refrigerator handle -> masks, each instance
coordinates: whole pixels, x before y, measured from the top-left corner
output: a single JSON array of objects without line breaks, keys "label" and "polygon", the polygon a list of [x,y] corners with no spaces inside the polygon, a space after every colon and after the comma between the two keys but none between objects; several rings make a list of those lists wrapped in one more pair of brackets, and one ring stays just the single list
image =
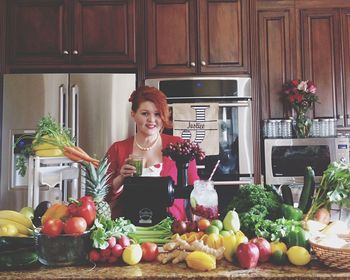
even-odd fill
[{"label": "refrigerator handle", "polygon": [[75,137],[76,141],[76,145],[79,145],[79,87],[76,85],[72,85],[71,90],[71,122],[70,126],[72,133],[73,137]]},{"label": "refrigerator handle", "polygon": [[69,102],[67,93],[65,89],[65,87],[63,84],[59,86],[59,121],[61,126],[64,127],[68,127],[68,102]]}]

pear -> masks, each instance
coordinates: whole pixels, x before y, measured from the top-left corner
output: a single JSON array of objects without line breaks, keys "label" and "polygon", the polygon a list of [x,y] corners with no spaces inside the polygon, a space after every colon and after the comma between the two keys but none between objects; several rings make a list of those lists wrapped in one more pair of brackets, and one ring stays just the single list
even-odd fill
[{"label": "pear", "polygon": [[224,229],[228,231],[231,230],[234,232],[236,232],[240,230],[240,222],[238,214],[235,210],[231,210],[229,211],[228,211],[223,221],[223,223]]}]

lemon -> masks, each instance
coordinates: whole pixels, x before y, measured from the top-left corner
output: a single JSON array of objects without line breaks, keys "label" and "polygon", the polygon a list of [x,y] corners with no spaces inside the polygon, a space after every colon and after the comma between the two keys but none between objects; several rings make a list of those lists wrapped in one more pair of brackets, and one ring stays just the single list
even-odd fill
[{"label": "lemon", "polygon": [[138,244],[132,244],[124,249],[122,256],[123,261],[127,264],[130,265],[134,265],[138,264],[141,260],[142,256],[142,249],[140,245]]},{"label": "lemon", "polygon": [[287,251],[287,247],[285,243],[276,241],[270,243],[271,247],[272,255],[275,251],[280,250],[284,253],[288,252]]},{"label": "lemon", "polygon": [[291,263],[295,265],[302,266],[308,264],[311,260],[311,256],[307,250],[303,247],[298,246],[294,246],[290,248],[289,248],[287,252],[288,259]]}]

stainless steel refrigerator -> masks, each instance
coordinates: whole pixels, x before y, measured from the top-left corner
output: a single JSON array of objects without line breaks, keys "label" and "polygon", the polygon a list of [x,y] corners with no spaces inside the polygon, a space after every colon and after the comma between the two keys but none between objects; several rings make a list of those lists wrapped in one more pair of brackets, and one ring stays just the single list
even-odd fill
[{"label": "stainless steel refrigerator", "polygon": [[[13,145],[16,138],[24,134],[34,134],[38,121],[44,116],[50,115],[64,126],[70,128],[78,143],[86,152],[98,158],[102,158],[111,144],[115,141],[124,139],[133,134],[135,129],[130,117],[131,108],[128,99],[136,84],[135,74],[63,74],[12,74],[4,75],[3,86],[2,146],[1,151],[1,175],[0,198],[0,209],[13,209],[18,210],[27,204],[28,174],[21,177],[15,167],[17,155]],[[44,187],[41,195],[48,196]]]}]

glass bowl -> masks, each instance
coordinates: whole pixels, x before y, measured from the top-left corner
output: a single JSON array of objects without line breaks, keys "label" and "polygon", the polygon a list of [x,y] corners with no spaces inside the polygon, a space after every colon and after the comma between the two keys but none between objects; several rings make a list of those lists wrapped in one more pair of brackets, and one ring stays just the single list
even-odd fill
[{"label": "glass bowl", "polygon": [[80,235],[65,234],[61,234],[55,237],[51,237],[47,235],[40,232],[42,228],[38,228],[34,230],[35,247],[39,258],[40,263],[49,266],[63,266],[84,264],[88,262],[88,254],[91,249],[92,245],[90,238],[90,231],[87,231]]}]

